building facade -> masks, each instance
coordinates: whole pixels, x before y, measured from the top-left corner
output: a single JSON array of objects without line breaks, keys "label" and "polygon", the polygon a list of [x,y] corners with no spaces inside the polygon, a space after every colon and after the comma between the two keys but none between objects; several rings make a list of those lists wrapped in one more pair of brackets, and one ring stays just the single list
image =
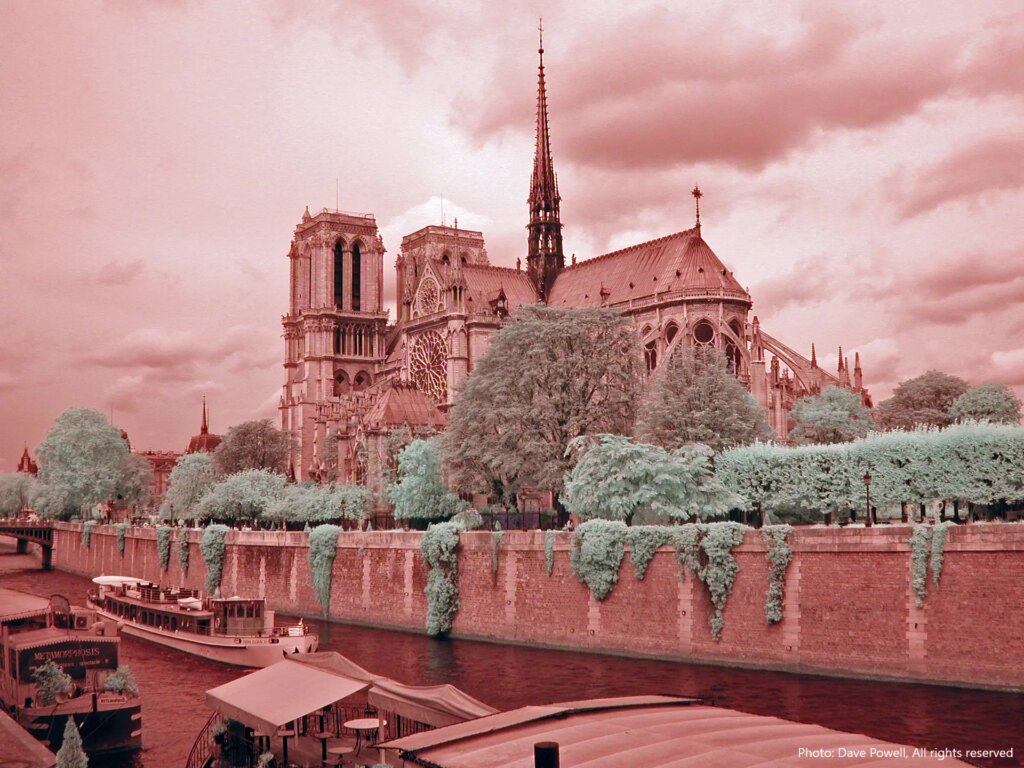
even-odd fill
[{"label": "building facade", "polygon": [[555,308],[612,307],[630,318],[638,329],[648,376],[681,346],[712,346],[722,350],[733,373],[749,388],[782,440],[788,436],[790,412],[796,400],[832,384],[856,391],[869,406],[858,354],[852,369],[840,349],[836,375],[819,368],[813,346],[809,359],[767,333],[752,313],[753,299],[702,238],[699,189],[695,187],[696,221],[692,228],[567,265],[563,252],[560,200],[551,149],[543,54],[541,45],[536,118],[536,146],[528,203],[526,263],[513,268],[490,265],[483,233],[453,226],[426,226],[404,237],[396,259],[397,317],[391,325],[382,303],[384,245],[373,215],[324,210],[312,216],[307,209],[294,233],[290,249],[290,305],[283,321],[285,345],[285,381],[280,402],[281,426],[297,435],[290,468],[296,479],[335,477],[379,487],[388,460],[387,436],[399,428],[418,435],[442,430],[455,393],[487,349],[491,335],[510,320],[521,305],[542,302]]}]

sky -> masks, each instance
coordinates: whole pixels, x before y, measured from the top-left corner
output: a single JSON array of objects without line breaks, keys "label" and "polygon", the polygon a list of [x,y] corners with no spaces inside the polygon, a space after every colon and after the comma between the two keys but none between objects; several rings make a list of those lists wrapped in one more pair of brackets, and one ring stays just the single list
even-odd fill
[{"label": "sky", "polygon": [[403,234],[457,216],[461,227],[483,230],[492,264],[511,266],[525,253],[526,200],[533,155],[538,17],[542,14],[553,152],[560,185],[566,253],[582,259],[693,226],[693,184],[700,184],[703,238],[753,295],[755,313],[769,333],[834,369],[838,348],[861,355],[866,383],[878,402],[899,382],[932,368],[1024,389],[1024,8],[1017,2],[644,2],[508,2],[99,0],[0,0],[0,459],[0,469],[12,469],[25,444],[34,449],[65,407],[100,408],[127,430],[136,449],[183,450],[199,426],[201,397],[208,397],[213,432],[255,417],[274,417],[283,376],[280,317],[288,307],[288,246],[305,206],[374,213],[385,241],[386,296],[394,307],[394,260]]}]

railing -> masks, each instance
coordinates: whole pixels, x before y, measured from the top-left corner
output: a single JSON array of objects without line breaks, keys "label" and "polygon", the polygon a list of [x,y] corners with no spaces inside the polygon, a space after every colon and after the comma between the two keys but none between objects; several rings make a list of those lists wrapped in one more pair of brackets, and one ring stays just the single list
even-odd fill
[{"label": "railing", "polygon": [[559,529],[564,527],[568,521],[568,514],[551,510],[522,512],[518,511],[490,511],[481,513],[484,522],[483,528],[487,530],[495,530],[497,524],[503,530],[517,530],[521,531]]},{"label": "railing", "polygon": [[221,715],[215,711],[209,718],[196,738],[186,762],[186,768],[206,768],[212,760],[216,743],[212,729],[213,724],[221,719]]}]

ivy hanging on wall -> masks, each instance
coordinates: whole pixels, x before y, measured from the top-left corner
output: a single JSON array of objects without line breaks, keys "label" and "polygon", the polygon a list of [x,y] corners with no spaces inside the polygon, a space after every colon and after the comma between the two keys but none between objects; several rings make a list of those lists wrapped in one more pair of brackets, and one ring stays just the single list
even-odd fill
[{"label": "ivy hanging on wall", "polygon": [[930,565],[934,587],[938,587],[943,566],[945,545],[949,529],[956,524],[951,521],[944,521],[934,525],[922,524],[915,524],[907,544],[911,546],[911,585],[915,595],[915,604],[918,608],[922,607],[926,592],[927,570]]},{"label": "ivy hanging on wall", "polygon": [[623,559],[627,528],[624,522],[599,519],[593,519],[580,524],[576,529],[574,535],[574,545],[570,553],[572,567],[577,578],[588,586],[595,600],[604,600],[612,590],[617,582],[620,567]]},{"label": "ivy hanging on wall", "polygon": [[92,531],[95,526],[96,522],[91,520],[84,523],[81,536],[82,536],[81,542],[83,547],[88,550],[91,546],[91,541]]},{"label": "ivy hanging on wall", "polygon": [[441,523],[431,524],[423,535],[421,543],[421,552],[429,570],[425,592],[428,602],[426,621],[426,632],[432,636],[444,635],[450,631],[460,606],[458,579],[458,560],[459,534],[463,527],[458,522],[449,521]]},{"label": "ivy hanging on wall", "polygon": [[645,525],[629,527],[626,533],[626,540],[630,548],[630,559],[634,567],[635,576],[639,580],[643,580],[650,563],[655,553],[659,547],[675,543],[679,526],[671,526]]},{"label": "ivy hanging on wall", "polygon": [[495,522],[495,527],[492,532],[491,541],[491,560],[492,576],[496,579],[499,568],[499,558],[500,548],[504,537],[504,533],[496,519]]},{"label": "ivy hanging on wall", "polygon": [[178,558],[183,574],[187,574],[189,568],[190,550],[188,530],[183,529],[179,532],[178,549]]},{"label": "ivy hanging on wall", "polygon": [[329,616],[330,601],[332,585],[333,565],[337,550],[337,541],[341,529],[338,525],[325,524],[313,528],[309,535],[309,547],[308,558],[314,587],[319,601],[323,609],[325,617]]},{"label": "ivy hanging on wall", "polygon": [[706,587],[715,610],[708,619],[713,639],[718,640],[724,625],[724,609],[740,569],[731,550],[742,542],[747,526],[733,522],[716,522],[704,524],[686,524],[679,527],[675,535],[676,556],[681,568],[680,577],[685,579],[685,570],[690,570]]},{"label": "ivy hanging on wall", "polygon": [[554,560],[554,547],[556,536],[556,531],[550,529],[545,532],[544,543],[545,562],[547,575],[551,576],[553,572]]},{"label": "ivy hanging on wall", "polygon": [[792,558],[792,552],[786,540],[792,531],[791,525],[766,525],[761,530],[761,535],[768,547],[766,557],[770,564],[769,583],[765,605],[765,613],[767,624],[779,623],[783,617],[784,580],[786,572]]},{"label": "ivy hanging on wall", "polygon": [[115,526],[117,547],[120,557],[123,558],[125,553],[126,531],[128,527],[126,523],[121,523]]},{"label": "ivy hanging on wall", "polygon": [[171,540],[171,527],[164,525],[159,525],[156,529],[156,543],[161,571],[168,570],[170,558]]},{"label": "ivy hanging on wall", "polygon": [[212,595],[219,587],[221,581],[224,561],[225,543],[228,527],[220,524],[209,525],[204,531],[200,543],[200,551],[207,568],[206,590]]}]

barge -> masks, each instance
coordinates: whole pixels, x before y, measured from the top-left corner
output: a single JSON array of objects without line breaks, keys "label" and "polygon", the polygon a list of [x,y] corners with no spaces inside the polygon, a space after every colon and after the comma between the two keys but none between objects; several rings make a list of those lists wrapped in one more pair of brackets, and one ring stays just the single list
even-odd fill
[{"label": "barge", "polygon": [[120,623],[125,634],[214,661],[241,667],[263,668],[292,655],[316,652],[319,637],[302,623],[284,626],[275,625],[275,612],[267,609],[264,598],[212,597],[193,589],[164,587],[138,578],[122,576],[100,576],[92,580],[98,586],[89,593],[89,605],[103,617]]},{"label": "barge", "polygon": [[[81,733],[84,749],[91,755],[136,750],[142,746],[141,702],[138,693],[118,689],[124,687],[107,680],[118,670],[120,639],[117,622],[102,620],[97,611],[70,605],[64,597],[56,596],[48,599],[0,587],[0,706],[21,726],[54,753],[60,748],[67,719],[73,718]],[[33,677],[37,670],[51,661],[70,677],[69,689],[50,698]]]}]

